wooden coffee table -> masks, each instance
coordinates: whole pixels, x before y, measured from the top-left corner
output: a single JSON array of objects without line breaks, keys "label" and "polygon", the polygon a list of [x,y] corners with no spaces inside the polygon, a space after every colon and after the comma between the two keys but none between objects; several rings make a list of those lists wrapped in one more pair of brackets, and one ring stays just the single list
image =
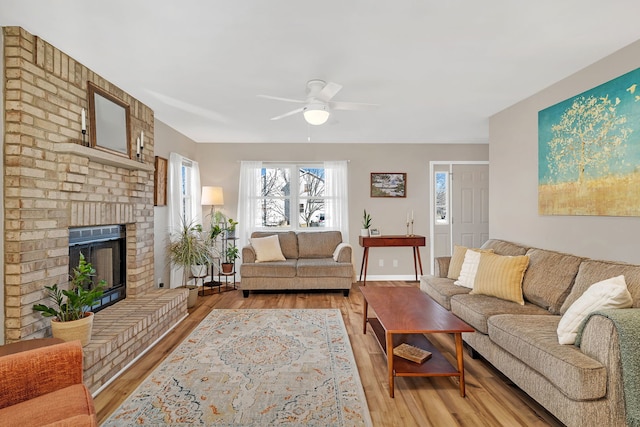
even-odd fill
[{"label": "wooden coffee table", "polygon": [[[361,286],[360,289],[364,297],[363,331],[366,335],[368,322],[387,359],[390,397],[394,397],[394,376],[452,376],[459,377],[461,397],[465,396],[462,332],[474,332],[473,328],[448,311],[416,287],[385,287]],[[457,368],[452,365],[423,334],[452,333],[455,337]],[[420,364],[393,355],[392,349],[402,343],[407,343],[431,352],[431,358]],[[368,305],[374,310],[377,317],[368,319]]]}]

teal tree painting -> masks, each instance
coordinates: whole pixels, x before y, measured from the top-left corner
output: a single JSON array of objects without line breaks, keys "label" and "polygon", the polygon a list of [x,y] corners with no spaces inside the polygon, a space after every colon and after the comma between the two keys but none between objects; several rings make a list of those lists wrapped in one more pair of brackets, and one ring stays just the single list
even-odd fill
[{"label": "teal tree painting", "polygon": [[539,112],[538,118],[539,158],[538,166],[539,183],[538,187],[539,213],[543,215],[585,215],[640,216],[640,68]]}]

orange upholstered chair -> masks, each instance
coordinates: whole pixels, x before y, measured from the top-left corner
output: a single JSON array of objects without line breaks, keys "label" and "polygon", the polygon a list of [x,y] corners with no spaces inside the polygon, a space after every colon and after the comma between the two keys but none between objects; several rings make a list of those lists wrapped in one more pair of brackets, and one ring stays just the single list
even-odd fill
[{"label": "orange upholstered chair", "polygon": [[83,355],[80,341],[74,341],[34,349],[6,355],[0,357],[0,426],[97,426],[95,409],[91,395],[83,382]]}]

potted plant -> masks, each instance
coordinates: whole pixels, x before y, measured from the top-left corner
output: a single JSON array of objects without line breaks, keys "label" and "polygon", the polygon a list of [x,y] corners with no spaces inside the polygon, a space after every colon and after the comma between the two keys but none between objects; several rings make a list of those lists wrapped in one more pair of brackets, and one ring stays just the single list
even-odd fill
[{"label": "potted plant", "polygon": [[234,268],[235,261],[239,256],[239,250],[237,246],[233,245],[229,245],[226,249],[224,253],[224,261],[221,266],[223,274],[229,274],[233,272]]},{"label": "potted plant", "polygon": [[210,245],[203,236],[202,226],[183,219],[179,230],[171,235],[169,242],[167,251],[169,255],[170,261],[174,266],[179,266],[183,268],[183,287],[190,289],[190,301],[188,304],[189,308],[194,305],[197,298],[197,286],[188,286],[189,272],[195,277],[205,277],[207,274],[208,266],[212,261],[212,253]]},{"label": "potted plant", "polygon": [[235,235],[236,225],[238,225],[238,222],[231,218],[228,218],[225,229],[226,231],[227,237],[228,239],[235,238]]},{"label": "potted plant", "polygon": [[361,235],[365,237],[369,236],[369,229],[371,226],[372,221],[371,218],[370,214],[367,213],[365,208],[364,211],[362,224]]},{"label": "potted plant", "polygon": [[51,307],[44,304],[34,304],[33,309],[40,312],[45,317],[52,317],[51,326],[53,336],[67,341],[80,340],[83,346],[90,342],[93,322],[93,313],[89,311],[101,297],[106,283],[103,279],[96,286],[91,286],[92,278],[96,273],[91,263],[87,262],[84,256],[81,252],[78,266],[73,269],[73,273],[70,277],[70,286],[68,290],[58,288],[57,284],[44,287],[48,292],[49,299],[54,303]]}]

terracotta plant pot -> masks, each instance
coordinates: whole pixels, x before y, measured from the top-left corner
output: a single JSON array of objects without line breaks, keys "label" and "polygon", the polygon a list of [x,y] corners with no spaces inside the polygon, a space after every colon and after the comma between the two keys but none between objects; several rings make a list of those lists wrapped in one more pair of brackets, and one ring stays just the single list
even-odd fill
[{"label": "terracotta plant pot", "polygon": [[82,345],[85,346],[90,342],[91,338],[94,315],[92,312],[86,312],[84,318],[77,320],[64,322],[60,322],[55,319],[52,319],[51,324],[52,333],[53,337],[61,339],[68,342],[69,341],[80,340]]},{"label": "terracotta plant pot", "polygon": [[229,274],[233,272],[234,263],[223,263],[221,264],[222,272],[222,273],[227,274]]}]

